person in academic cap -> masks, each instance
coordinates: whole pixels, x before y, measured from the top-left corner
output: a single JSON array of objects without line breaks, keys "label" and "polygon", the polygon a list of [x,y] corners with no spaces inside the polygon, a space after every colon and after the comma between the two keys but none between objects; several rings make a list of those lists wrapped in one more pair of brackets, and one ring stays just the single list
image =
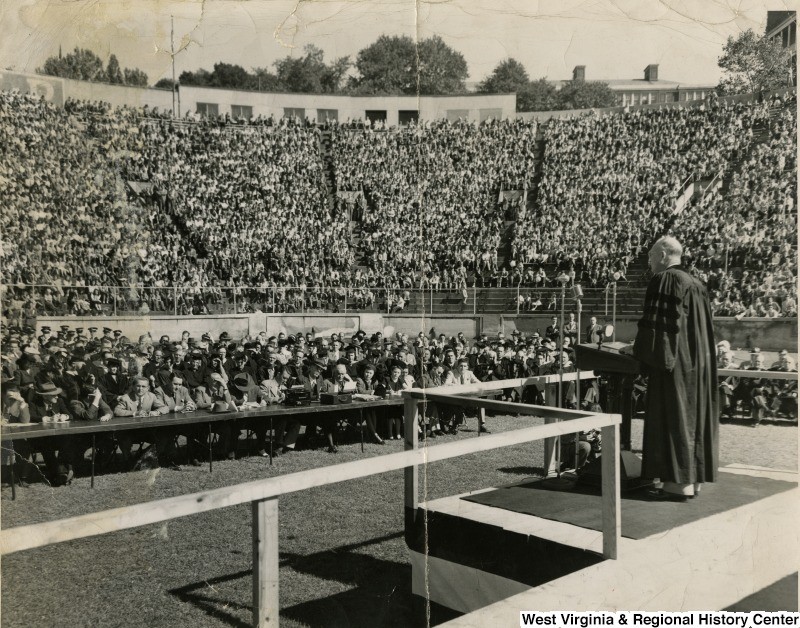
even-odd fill
[{"label": "person in academic cap", "polygon": [[684,502],[697,495],[703,483],[716,481],[718,472],[719,439],[718,384],[713,323],[706,287],[681,265],[683,247],[674,237],[666,236],[656,240],[649,253],[649,263],[653,276],[647,289],[642,317],[638,324],[638,333],[633,347],[626,347],[623,352],[632,353],[639,360],[648,376],[647,408],[643,440],[642,478],[659,478],[663,484],[662,491],[652,497],[669,501]]}]

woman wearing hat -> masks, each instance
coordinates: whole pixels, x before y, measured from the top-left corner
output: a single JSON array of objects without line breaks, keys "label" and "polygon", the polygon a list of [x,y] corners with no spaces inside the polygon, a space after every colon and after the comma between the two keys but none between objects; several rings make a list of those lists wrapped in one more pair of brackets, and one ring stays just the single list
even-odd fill
[{"label": "woman wearing hat", "polygon": [[[214,413],[232,411],[236,411],[237,407],[230,393],[227,383],[219,373],[211,373],[207,382],[195,388],[193,392],[196,408]],[[218,435],[227,456],[231,450],[232,436],[231,432],[235,430],[228,425],[231,421],[219,421],[212,424],[213,428]],[[238,429],[234,432],[238,437]]]},{"label": "woman wearing hat", "polygon": [[[8,423],[30,423],[30,411],[28,403],[23,399],[19,387],[18,380],[3,373],[2,378],[2,398],[0,402],[0,414],[4,425]],[[0,463],[4,468],[14,464],[14,472],[16,480],[20,486],[27,486],[27,475],[30,463],[29,459],[30,455],[28,440],[18,440],[16,441],[3,441],[0,453]]]},{"label": "woman wearing hat", "polygon": [[[44,458],[50,480],[53,485],[64,485],[70,483],[74,475],[72,460],[76,458],[72,440],[68,437],[46,437],[38,440],[37,444]],[[39,422],[66,421],[72,419],[72,414],[61,396],[62,390],[50,382],[41,382],[35,386],[33,395],[30,405],[30,412],[31,422]]]},{"label": "woman wearing hat", "polygon": [[[364,363],[361,367],[360,377],[356,378],[356,388],[358,394],[366,394],[375,395],[376,391],[377,383],[375,379],[375,366],[370,363]],[[375,443],[381,445],[385,444],[383,439],[378,435],[376,427],[377,420],[375,409],[368,409],[364,411],[364,415],[369,434]]]},{"label": "woman wearing hat", "polygon": [[[397,360],[392,360],[388,365],[388,375],[384,382],[376,388],[376,394],[383,397],[394,397],[401,396],[402,391],[408,389],[409,387],[403,376],[404,364]],[[392,407],[387,409],[387,413],[389,416],[389,440],[400,440],[403,427],[403,407],[398,408]]]}]

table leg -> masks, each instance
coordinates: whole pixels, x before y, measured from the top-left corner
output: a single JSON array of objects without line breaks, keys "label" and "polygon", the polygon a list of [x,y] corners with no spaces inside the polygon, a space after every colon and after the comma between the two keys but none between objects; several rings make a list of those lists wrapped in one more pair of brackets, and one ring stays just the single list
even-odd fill
[{"label": "table leg", "polygon": [[275,435],[274,430],[273,417],[270,417],[269,422],[270,420],[270,441],[269,458],[269,462],[271,466],[273,464],[274,448],[274,441]]},{"label": "table leg", "polygon": [[361,452],[364,453],[364,428],[363,421],[364,423],[363,409],[359,410],[360,419],[359,423],[360,427],[361,448]]},{"label": "table leg", "polygon": [[213,472],[213,440],[212,427],[210,422],[208,425],[209,447],[209,473]]},{"label": "table leg", "polygon": [[95,472],[96,450],[96,435],[92,434],[91,459],[91,476],[90,487],[94,489]]},{"label": "table leg", "polygon": [[11,452],[12,454],[11,459],[10,472],[10,476],[12,492],[12,501],[16,499],[16,479],[15,475],[16,453],[13,445],[13,441],[10,441]]}]

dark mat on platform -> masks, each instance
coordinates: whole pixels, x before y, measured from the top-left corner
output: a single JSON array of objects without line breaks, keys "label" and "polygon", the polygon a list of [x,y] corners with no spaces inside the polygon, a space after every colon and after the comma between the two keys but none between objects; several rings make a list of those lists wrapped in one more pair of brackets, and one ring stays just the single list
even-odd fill
[{"label": "dark mat on platform", "polygon": [[752,594],[723,610],[731,612],[743,612],[762,611],[766,612],[787,611],[798,612],[798,574],[797,572],[778,581],[771,585]]},{"label": "dark mat on platform", "polygon": [[[732,473],[720,473],[718,483],[705,484],[699,496],[684,503],[648,501],[643,490],[623,494],[621,507],[622,515],[622,535],[629,538],[640,539],[771,496],[796,487],[795,483]],[[530,482],[497,489],[461,498],[468,501],[566,523],[598,531],[602,529],[600,487],[580,486],[570,489],[555,488],[546,480],[533,480]]]}]

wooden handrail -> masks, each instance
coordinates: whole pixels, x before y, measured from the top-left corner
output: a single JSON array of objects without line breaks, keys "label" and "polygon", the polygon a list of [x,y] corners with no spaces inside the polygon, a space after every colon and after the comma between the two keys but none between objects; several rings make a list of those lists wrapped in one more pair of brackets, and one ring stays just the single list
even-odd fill
[{"label": "wooden handrail", "polygon": [[[284,494],[368,476],[455,457],[557,436],[619,424],[621,420],[620,415],[602,414],[597,413],[562,422],[535,426],[481,437],[359,460],[210,490],[43,523],[15,527],[2,531],[0,538],[0,554],[4,555],[57,543],[133,528],[240,504],[278,497]],[[489,403],[488,400],[470,399],[470,401]]]},{"label": "wooden handrail", "polygon": [[[210,490],[43,523],[16,527],[0,532],[0,556],[44,546],[133,528],[250,502],[252,518],[253,592],[253,625],[257,628],[277,626],[279,614],[278,579],[278,497],[285,494],[392,471],[404,469],[405,505],[415,518],[419,507],[419,466],[447,459],[541,439],[553,441],[556,437],[599,428],[603,437],[602,482],[603,556],[616,559],[621,530],[620,515],[619,425],[622,419],[620,414],[590,413],[511,403],[473,397],[459,398],[454,392],[457,387],[464,393],[496,390],[549,380],[554,375],[452,387],[445,393],[432,393],[419,389],[403,390],[405,425],[405,451]],[[481,413],[491,408],[544,417],[545,424],[429,447],[427,440],[420,448],[417,431],[419,403],[436,401],[480,408]],[[576,379],[578,374],[570,373],[568,378]]]}]

